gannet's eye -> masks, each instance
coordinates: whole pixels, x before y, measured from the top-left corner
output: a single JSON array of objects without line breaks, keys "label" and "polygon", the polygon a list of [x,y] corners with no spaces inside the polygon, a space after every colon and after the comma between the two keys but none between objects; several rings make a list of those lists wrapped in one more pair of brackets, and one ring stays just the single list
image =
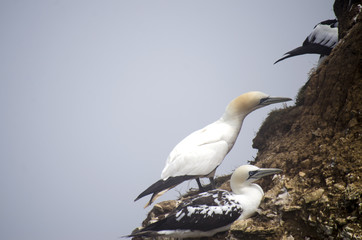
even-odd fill
[{"label": "gannet's eye", "polygon": [[260,99],[259,105],[260,104],[261,104],[266,101],[269,97],[264,98]]},{"label": "gannet's eye", "polygon": [[257,171],[249,171],[249,179],[254,175],[255,175]]}]

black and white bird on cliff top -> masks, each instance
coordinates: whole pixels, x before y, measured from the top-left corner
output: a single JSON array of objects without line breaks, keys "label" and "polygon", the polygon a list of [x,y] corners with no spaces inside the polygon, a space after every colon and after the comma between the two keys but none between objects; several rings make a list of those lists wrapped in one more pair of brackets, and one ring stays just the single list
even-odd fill
[{"label": "black and white bird on cliff top", "polygon": [[165,192],[186,180],[196,179],[200,189],[203,189],[198,178],[208,176],[213,186],[213,178],[217,168],[232,148],[238,136],[244,119],[248,114],[257,109],[272,104],[291,100],[290,98],[280,97],[273,97],[261,92],[255,91],[242,94],[230,102],[221,118],[215,122],[208,125],[202,129],[192,133],[175,146],[169,155],[161,175],[161,179],[153,184],[138,196],[135,201],[147,195],[152,194],[152,196],[146,207],[151,204],[154,200]]},{"label": "black and white bird on cliff top", "polygon": [[197,237],[210,237],[220,232],[227,231],[235,220],[248,218],[256,212],[264,195],[262,188],[258,184],[252,183],[260,178],[266,176],[281,172],[281,170],[276,168],[261,168],[251,165],[243,165],[235,170],[230,179],[230,184],[232,192],[217,189],[202,193],[185,200],[179,204],[177,208],[170,212],[166,217],[143,228],[134,232],[126,237],[134,237],[138,236],[147,237],[163,236],[168,237],[184,238]]},{"label": "black and white bird on cliff top", "polygon": [[321,22],[315,26],[313,30],[305,40],[303,43],[303,45],[288,52],[284,54],[285,56],[281,58],[274,63],[275,64],[287,58],[299,55],[308,54],[321,54],[319,62],[326,56],[330,54],[332,50],[338,41],[338,21],[335,19],[331,20],[326,20]]}]

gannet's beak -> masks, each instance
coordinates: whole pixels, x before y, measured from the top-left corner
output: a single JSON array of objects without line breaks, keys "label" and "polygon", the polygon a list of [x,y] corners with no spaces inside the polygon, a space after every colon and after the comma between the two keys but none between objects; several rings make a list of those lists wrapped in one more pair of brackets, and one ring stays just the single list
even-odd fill
[{"label": "gannet's beak", "polygon": [[265,176],[272,175],[280,172],[283,170],[276,168],[260,168],[260,169],[252,171],[249,171],[249,175],[248,179],[259,179]]},{"label": "gannet's beak", "polygon": [[293,99],[290,98],[282,97],[266,97],[268,98],[264,98],[260,100],[259,106],[265,106],[276,103],[289,101]]}]

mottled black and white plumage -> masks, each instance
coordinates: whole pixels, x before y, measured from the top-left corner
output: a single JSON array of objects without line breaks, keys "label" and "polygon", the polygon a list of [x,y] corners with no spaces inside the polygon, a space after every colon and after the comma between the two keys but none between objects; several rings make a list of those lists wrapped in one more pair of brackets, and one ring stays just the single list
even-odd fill
[{"label": "mottled black and white plumage", "polygon": [[164,219],[147,226],[139,233],[134,235],[150,236],[161,235],[167,235],[177,237],[181,237],[177,235],[181,235],[184,237],[192,237],[196,234],[199,236],[211,236],[221,231],[226,231],[229,227],[230,224],[240,217],[243,211],[242,207],[238,203],[232,194],[224,190],[213,190],[211,191],[202,193],[191,199],[181,203],[173,212]]},{"label": "mottled black and white plumage", "polygon": [[280,172],[280,169],[270,168],[261,168],[251,165],[243,165],[235,170],[230,181],[232,192],[217,189],[202,193],[185,200],[179,204],[179,206],[163,219],[149,225],[140,230],[133,233],[127,237],[142,236],[164,236],[181,238],[200,237],[209,237],[219,232],[227,231],[235,220],[240,219],[245,219],[254,214],[258,207],[264,194],[260,186],[252,182],[262,177]]},{"label": "mottled black and white plumage", "polygon": [[281,58],[274,63],[275,64],[287,58],[299,55],[306,54],[320,54],[322,58],[330,54],[332,50],[338,41],[338,21],[335,19],[331,20],[326,20],[321,22],[315,26],[313,30],[303,43],[303,45],[288,52],[284,54],[285,56]]}]

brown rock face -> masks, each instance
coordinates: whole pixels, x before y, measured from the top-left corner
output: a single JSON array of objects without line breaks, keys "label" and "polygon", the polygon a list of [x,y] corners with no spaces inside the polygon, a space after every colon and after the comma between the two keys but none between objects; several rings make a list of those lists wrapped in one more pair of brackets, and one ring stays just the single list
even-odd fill
[{"label": "brown rock face", "polygon": [[[221,233],[210,239],[281,239],[362,239],[362,98],[362,13],[358,14],[361,9],[358,5],[361,1],[336,0],[334,7],[336,15],[340,22],[339,29],[341,39],[330,55],[311,75],[309,80],[301,89],[295,106],[272,112],[263,124],[253,142],[253,147],[259,150],[255,161],[251,163],[260,167],[274,167],[283,169],[283,173],[273,179],[269,177],[258,182],[265,191],[265,196],[260,207],[261,211],[253,217],[247,220],[235,222],[228,233]],[[170,211],[176,202],[159,203],[150,213],[148,221]],[[226,181],[222,188],[228,188]]]},{"label": "brown rock face", "polygon": [[[352,5],[352,11],[346,11],[348,2],[336,0],[335,11],[339,20],[342,24],[342,39],[326,60],[310,77],[309,81],[303,86],[298,96],[296,106],[274,112],[267,118],[253,142],[253,147],[259,149],[258,155],[253,164],[264,167],[277,167],[283,169],[283,180],[276,185],[264,181],[262,185],[264,189],[271,189],[280,188],[279,184],[287,190],[289,203],[277,206],[275,198],[266,201],[261,205],[265,209],[275,209],[277,215],[274,219],[278,227],[271,220],[269,228],[275,230],[263,239],[362,239],[362,102],[362,14],[351,16],[351,12],[357,13],[357,4]],[[251,226],[260,226],[258,218],[254,218]],[[234,230],[241,239],[243,230]],[[262,216],[267,214],[262,211]]]}]

